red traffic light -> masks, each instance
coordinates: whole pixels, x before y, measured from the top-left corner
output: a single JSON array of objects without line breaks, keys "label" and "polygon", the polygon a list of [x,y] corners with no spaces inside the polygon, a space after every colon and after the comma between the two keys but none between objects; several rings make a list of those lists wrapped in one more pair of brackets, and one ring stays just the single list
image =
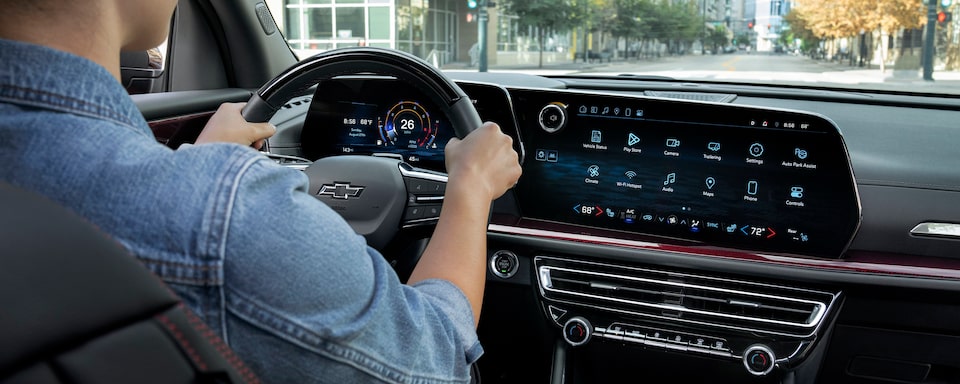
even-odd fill
[{"label": "red traffic light", "polygon": [[942,24],[947,23],[952,21],[952,13],[950,12],[941,11],[937,13],[937,19],[938,23]]},{"label": "red traffic light", "polygon": [[748,28],[752,29],[754,25],[752,22],[749,22],[748,24]]}]

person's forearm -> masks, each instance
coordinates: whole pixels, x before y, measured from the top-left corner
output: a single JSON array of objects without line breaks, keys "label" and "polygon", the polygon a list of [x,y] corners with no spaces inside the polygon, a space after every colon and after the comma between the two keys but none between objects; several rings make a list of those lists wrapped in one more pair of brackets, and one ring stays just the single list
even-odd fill
[{"label": "person's forearm", "polygon": [[432,237],[419,262],[410,276],[409,284],[432,278],[443,279],[451,282],[462,290],[471,304],[476,325],[479,320],[485,281],[486,249],[486,231],[490,202],[484,193],[471,193],[469,186],[451,183],[448,187],[439,221]]}]

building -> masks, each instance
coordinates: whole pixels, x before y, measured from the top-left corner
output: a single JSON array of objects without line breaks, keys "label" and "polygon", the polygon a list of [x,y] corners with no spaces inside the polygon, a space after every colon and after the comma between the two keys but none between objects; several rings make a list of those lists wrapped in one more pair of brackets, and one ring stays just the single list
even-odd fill
[{"label": "building", "polygon": [[789,0],[755,0],[755,16],[756,24],[753,29],[756,34],[756,45],[757,51],[766,52],[772,52],[777,48],[779,39],[783,28],[783,16],[789,12],[790,4]]},{"label": "building", "polygon": [[[293,50],[302,58],[331,49],[362,45],[397,49],[409,52],[440,65],[455,61],[469,61],[471,47],[478,41],[476,10],[468,7],[467,1],[461,0],[265,0]],[[490,29],[491,51],[496,51],[496,10],[491,10]]]}]

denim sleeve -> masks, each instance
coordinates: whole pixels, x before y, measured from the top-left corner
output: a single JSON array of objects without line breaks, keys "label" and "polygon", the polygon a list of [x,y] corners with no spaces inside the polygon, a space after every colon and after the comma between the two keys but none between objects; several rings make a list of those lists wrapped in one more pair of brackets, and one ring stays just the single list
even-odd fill
[{"label": "denim sleeve", "polygon": [[377,380],[392,382],[450,383],[469,381],[469,367],[482,353],[473,324],[472,310],[464,294],[450,282],[439,280],[424,281],[412,286],[401,284],[393,270],[378,252],[367,246],[362,236],[357,235],[339,215],[307,193],[308,180],[301,172],[280,167],[265,159],[252,159],[239,167],[233,191],[225,196],[229,200],[223,244],[224,262],[224,299],[227,315],[225,334],[229,344],[267,380],[281,382],[328,381],[351,382]]}]

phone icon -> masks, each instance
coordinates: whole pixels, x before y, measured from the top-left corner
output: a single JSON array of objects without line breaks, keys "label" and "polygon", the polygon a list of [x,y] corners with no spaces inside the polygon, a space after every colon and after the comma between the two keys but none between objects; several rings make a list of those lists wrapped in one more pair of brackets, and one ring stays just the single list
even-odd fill
[{"label": "phone icon", "polygon": [[755,180],[750,180],[747,185],[747,194],[752,195],[756,195],[758,192],[758,188],[759,186],[757,181]]}]

